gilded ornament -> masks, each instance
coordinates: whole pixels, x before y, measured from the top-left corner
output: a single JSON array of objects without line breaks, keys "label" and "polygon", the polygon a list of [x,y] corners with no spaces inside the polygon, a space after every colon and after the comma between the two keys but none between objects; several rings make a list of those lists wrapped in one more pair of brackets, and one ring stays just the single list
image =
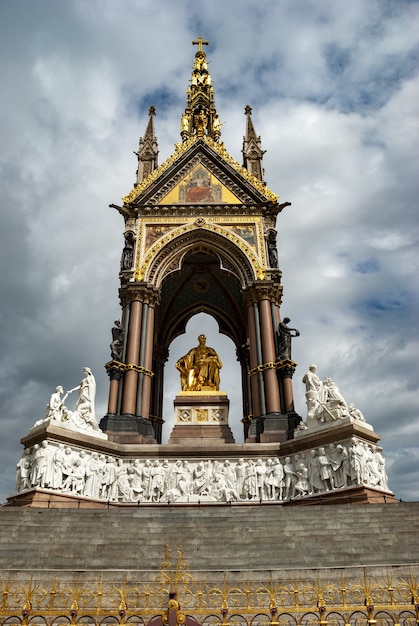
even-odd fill
[{"label": "gilded ornament", "polygon": [[127,195],[123,198],[124,204],[129,204],[137,198],[156,180],[172,165],[199,140],[204,141],[241,176],[247,180],[264,197],[271,203],[276,203],[279,197],[271,191],[255,176],[237,162],[227,151],[223,143],[216,141],[209,136],[205,135],[199,137],[195,135],[182,142],[175,144],[175,152],[163,163],[150,174]]}]

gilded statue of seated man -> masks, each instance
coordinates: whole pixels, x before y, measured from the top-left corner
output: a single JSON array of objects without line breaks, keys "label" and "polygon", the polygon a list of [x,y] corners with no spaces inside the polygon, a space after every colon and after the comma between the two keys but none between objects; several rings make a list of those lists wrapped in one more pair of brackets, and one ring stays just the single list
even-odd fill
[{"label": "gilded statue of seated man", "polygon": [[222,366],[222,363],[215,350],[206,345],[206,336],[202,334],[198,338],[199,344],[178,360],[176,366],[180,373],[182,391],[200,391],[204,389],[215,390],[219,390],[220,377],[219,372]]}]

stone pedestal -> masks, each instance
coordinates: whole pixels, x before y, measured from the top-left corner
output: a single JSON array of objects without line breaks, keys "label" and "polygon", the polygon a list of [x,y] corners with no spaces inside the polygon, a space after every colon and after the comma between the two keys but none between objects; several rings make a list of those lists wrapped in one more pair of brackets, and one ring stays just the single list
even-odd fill
[{"label": "stone pedestal", "polygon": [[225,391],[194,391],[181,392],[176,396],[174,403],[176,418],[176,423],[173,429],[168,444],[185,444],[195,440],[210,445],[221,442],[234,443],[234,438],[228,423],[229,401]]}]

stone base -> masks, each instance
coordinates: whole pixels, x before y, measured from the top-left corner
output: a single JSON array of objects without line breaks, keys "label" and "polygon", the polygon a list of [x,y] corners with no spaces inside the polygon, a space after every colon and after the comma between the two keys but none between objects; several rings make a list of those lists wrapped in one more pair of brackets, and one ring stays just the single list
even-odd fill
[{"label": "stone base", "polygon": [[321,424],[318,428],[312,428],[301,430],[296,430],[293,438],[281,444],[281,454],[290,455],[296,453],[301,453],[311,449],[322,446],[326,446],[332,443],[336,444],[355,436],[360,438],[365,441],[375,444],[380,440],[380,436],[366,423],[349,417],[338,421]]},{"label": "stone base", "polygon": [[[102,508],[112,506],[163,506],[169,503],[196,505],[232,502],[238,505],[254,506],[261,502],[268,505],[300,505],[366,502],[391,502],[395,499],[388,487],[384,467],[384,461],[377,446],[379,436],[362,423],[341,420],[314,431],[304,430],[297,438],[283,442],[233,443],[228,424],[176,424],[169,444],[141,443],[114,441],[76,432],[51,424],[43,423],[32,429],[21,441],[26,447],[18,466],[29,471],[19,474],[19,493],[8,498],[9,506],[76,507]],[[328,465],[330,474],[320,471],[319,457],[323,467]],[[291,472],[284,470],[286,463]]]},{"label": "stone base", "polygon": [[206,425],[194,424],[188,425],[176,424],[173,429],[170,436],[169,444],[183,445],[197,443],[202,446],[204,444],[211,446],[220,442],[231,443],[235,442],[232,431],[228,425],[218,424],[220,425]]},{"label": "stone base", "polygon": [[[294,497],[287,500],[278,500],[274,501],[264,500],[246,500],[234,501],[234,507],[243,506],[300,506],[358,504],[393,504],[399,502],[391,491],[380,489],[376,489],[362,485],[358,485],[317,494],[313,494],[302,497]],[[37,488],[33,488],[21,492],[7,498],[7,503],[3,506],[44,508],[53,509],[86,509],[135,508],[149,506],[167,505],[169,501],[162,503],[155,503],[106,501],[68,493],[62,493],[52,490]],[[213,506],[217,505],[225,507],[226,501],[216,501],[215,496],[190,494],[170,502],[171,506],[194,505],[203,506],[207,504]]]},{"label": "stone base", "polygon": [[295,497],[283,503],[285,506],[307,506],[323,504],[332,504],[337,505],[341,504],[390,503],[395,503],[399,502],[391,491],[380,489],[376,489],[362,485],[358,485],[345,488],[337,489],[319,494],[314,494],[302,497]]},{"label": "stone base", "polygon": [[275,413],[264,415],[253,419],[250,425],[248,436],[246,441],[250,443],[257,443],[284,442],[288,440],[294,429],[294,419],[290,420],[290,418],[287,414]]},{"label": "stone base", "polygon": [[150,420],[138,416],[126,414],[120,415],[107,414],[100,422],[100,427],[107,435],[109,440],[120,443],[129,443],[142,444],[157,443],[152,423]]},{"label": "stone base", "polygon": [[235,442],[233,435],[228,423],[229,401],[226,392],[205,390],[197,392],[181,392],[176,396],[174,403],[176,418],[176,423],[170,436],[169,443],[178,445],[196,442],[210,446],[219,442],[231,443]]}]

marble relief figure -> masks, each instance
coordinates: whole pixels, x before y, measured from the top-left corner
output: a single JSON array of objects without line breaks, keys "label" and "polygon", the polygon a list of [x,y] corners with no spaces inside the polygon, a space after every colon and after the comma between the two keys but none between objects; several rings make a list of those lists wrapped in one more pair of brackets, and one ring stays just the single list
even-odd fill
[{"label": "marble relief figure", "polygon": [[81,497],[114,502],[148,503],[169,502],[232,502],[284,501],[301,498],[361,485],[388,490],[388,483],[384,459],[378,446],[354,437],[340,444],[331,444],[281,458],[195,460],[149,459],[124,459],[46,441],[25,450],[17,466],[16,482],[17,492],[32,488],[40,488]]}]

